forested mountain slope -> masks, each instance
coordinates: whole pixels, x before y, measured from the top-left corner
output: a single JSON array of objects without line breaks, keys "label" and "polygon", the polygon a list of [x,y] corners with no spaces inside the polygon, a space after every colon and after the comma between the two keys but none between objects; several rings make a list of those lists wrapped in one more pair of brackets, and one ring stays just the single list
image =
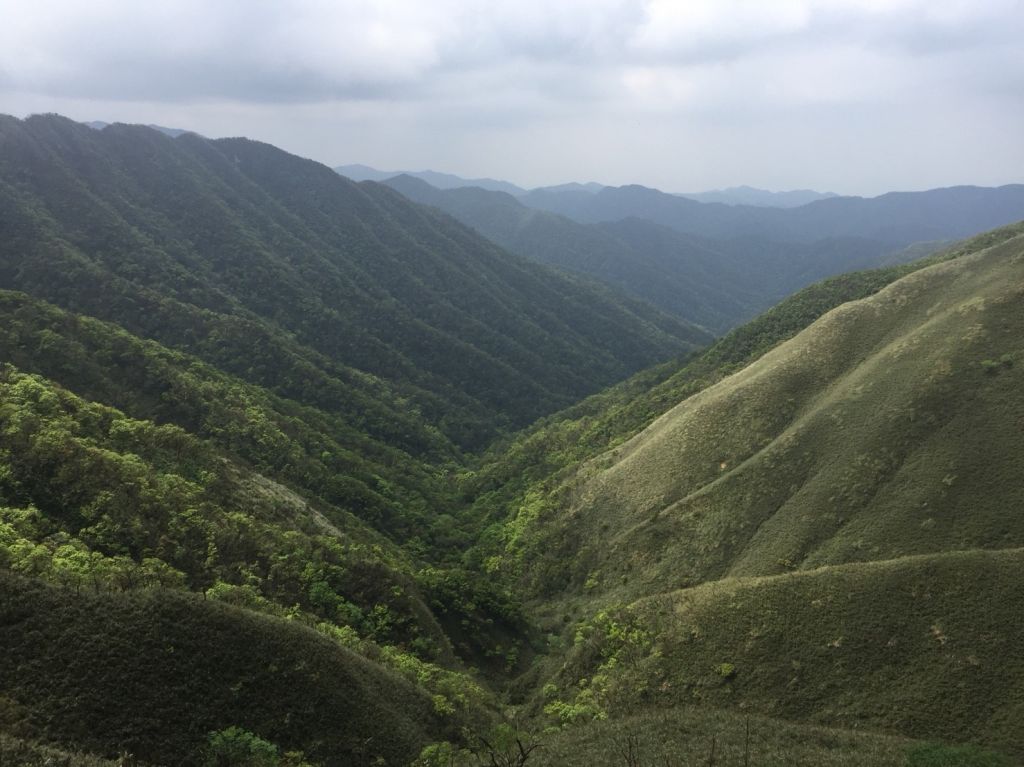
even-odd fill
[{"label": "forested mountain slope", "polygon": [[255,732],[284,751],[301,751],[314,763],[339,767],[379,759],[392,764],[405,764],[446,728],[428,695],[410,682],[307,627],[179,593],[160,591],[77,593],[0,573],[0,663],[7,727],[34,737],[75,744],[78,749],[100,753],[129,753],[149,764],[203,765],[207,733],[238,727]]},{"label": "forested mountain slope", "polygon": [[[267,765],[409,764],[432,741],[429,765],[496,761],[483,744],[514,732],[564,728],[538,763],[605,763],[614,751],[583,735],[612,717],[607,733],[739,728],[749,711],[790,721],[757,720],[775,762],[791,764],[898,764],[904,738],[972,739],[1019,756],[1023,670],[1015,655],[1024,525],[1021,519],[1024,226],[1006,227],[912,264],[844,275],[809,287],[699,352],[708,335],[647,305],[507,253],[457,222],[375,183],[352,184],[326,168],[244,139],[211,141],[116,124],[98,132],[53,116],[0,121],[0,647],[0,757],[93,766],[126,752],[150,765],[217,763],[216,744],[262,748]],[[607,224],[619,243],[683,236],[646,221]],[[818,724],[888,731],[888,737],[820,730]],[[748,756],[733,740],[722,745],[727,764]],[[820,264],[811,250],[773,256]],[[691,763],[707,762],[692,742],[682,748]]]},{"label": "forested mountain slope", "polygon": [[1024,281],[1024,240],[1017,229],[1003,230],[1001,242],[908,274],[869,298],[840,305],[803,332],[735,374],[681,402],[632,439],[578,468],[564,513],[546,519],[545,542],[536,553],[576,587],[593,578],[610,591],[636,597],[728,576],[764,575],[831,564],[973,548],[1006,548],[1024,545],[1024,526],[1012,510],[1024,503],[1016,476],[1022,468],[1020,379],[1024,314],[1020,311]]},{"label": "forested mountain slope", "polygon": [[[544,628],[562,633],[568,651],[536,676],[536,710],[561,723],[632,715],[653,723],[662,707],[703,703],[808,722],[868,728],[922,738],[978,742],[1019,756],[1023,666],[1013,660],[1020,605],[1021,489],[1016,479],[1024,468],[1020,369],[1024,334],[1024,226],[1016,225],[973,239],[922,264],[823,282],[728,336],[695,360],[652,372],[545,422],[509,446],[509,465],[488,464],[467,483],[483,519],[512,513],[479,554],[489,566],[518,576]],[[805,329],[764,353],[786,334],[790,320],[822,315]],[[829,296],[858,291],[861,300],[831,302]]]},{"label": "forested mountain slope", "polygon": [[414,201],[438,207],[510,251],[541,262],[599,278],[684,319],[721,333],[747,320],[797,290],[830,275],[892,263],[900,258],[892,252],[906,243],[843,235],[808,241],[802,237],[794,241],[774,240],[761,235],[725,231],[716,239],[689,234],[650,219],[644,208],[629,212],[631,217],[599,223],[581,223],[559,215],[527,206],[509,194],[472,188],[441,190],[411,176],[398,176],[385,182]]},{"label": "forested mountain slope", "polygon": [[[191,133],[174,139],[147,128],[114,125],[99,132],[56,116],[0,120],[0,287],[21,290],[72,310],[116,322],[135,334],[196,353],[208,362],[287,396],[340,409],[350,397],[401,400],[460,445],[479,445],[503,425],[520,425],[634,370],[701,343],[707,336],[648,307],[573,281],[508,254],[448,218],[409,203],[384,187],[354,185],[322,166],[242,138],[209,142]],[[300,392],[314,376],[325,380]]]},{"label": "forested mountain slope", "polygon": [[537,261],[601,279],[684,319],[719,333],[756,312],[768,300],[733,255],[717,252],[712,245],[645,221],[634,220],[627,223],[658,236],[660,230],[667,232],[671,241],[658,248],[643,242],[638,247],[612,229],[575,222],[569,218],[524,206],[510,195],[474,188],[439,190],[418,179],[400,175],[385,182],[412,200],[440,208],[495,242],[513,252]]}]

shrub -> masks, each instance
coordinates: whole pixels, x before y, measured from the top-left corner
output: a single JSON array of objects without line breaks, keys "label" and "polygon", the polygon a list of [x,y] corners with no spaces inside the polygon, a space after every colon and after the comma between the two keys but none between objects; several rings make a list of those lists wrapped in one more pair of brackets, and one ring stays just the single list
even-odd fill
[{"label": "shrub", "polygon": [[280,761],[277,746],[248,731],[236,726],[209,733],[206,763],[207,767],[278,767]]}]

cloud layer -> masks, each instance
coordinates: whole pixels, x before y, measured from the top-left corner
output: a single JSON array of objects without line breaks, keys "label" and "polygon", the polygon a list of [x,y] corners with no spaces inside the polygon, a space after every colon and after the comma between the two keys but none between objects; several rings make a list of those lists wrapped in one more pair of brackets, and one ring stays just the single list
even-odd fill
[{"label": "cloud layer", "polygon": [[1018,0],[774,0],[580,0],[538,1],[418,0],[187,0],[158,4],[106,0],[26,3],[0,0],[0,110],[14,112],[58,110],[76,118],[171,123],[213,134],[248,134],[330,163],[357,161],[392,167],[435,167],[464,173],[505,176],[526,184],[593,178],[612,183],[637,181],[676,190],[745,183],[869,192],[961,182],[990,183],[1013,180],[1024,159],[1024,55],[1019,42],[1024,32],[1024,4]]}]

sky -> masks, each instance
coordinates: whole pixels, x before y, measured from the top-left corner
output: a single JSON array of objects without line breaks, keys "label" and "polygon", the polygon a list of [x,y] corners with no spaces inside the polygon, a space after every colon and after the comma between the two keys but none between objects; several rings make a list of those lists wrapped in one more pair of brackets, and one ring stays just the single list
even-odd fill
[{"label": "sky", "polygon": [[73,119],[149,123],[189,129],[210,137],[246,135],[333,166],[358,162],[387,170],[440,170],[465,176],[502,178],[527,187],[567,182],[638,183],[674,192],[692,192],[744,184],[777,190],[803,188],[866,195],[960,184],[996,185],[1024,181],[1024,0],[424,0],[176,0],[162,3],[113,0],[0,0],[0,112],[20,116],[56,111]]}]

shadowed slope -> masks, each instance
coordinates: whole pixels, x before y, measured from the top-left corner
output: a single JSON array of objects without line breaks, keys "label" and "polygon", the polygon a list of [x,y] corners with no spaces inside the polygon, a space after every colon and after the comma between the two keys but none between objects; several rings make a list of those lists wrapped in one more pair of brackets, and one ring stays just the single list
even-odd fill
[{"label": "shadowed slope", "polygon": [[350,411],[348,391],[357,399],[372,399],[375,387],[402,420],[409,405],[430,423],[397,430],[422,443],[433,425],[458,444],[478,446],[507,425],[522,425],[634,371],[705,341],[707,335],[643,304],[579,282],[509,254],[444,215],[413,204],[383,186],[354,184],[323,166],[247,139],[206,140],[190,133],[175,139],[140,126],[113,125],[99,132],[53,115],[23,120],[0,117],[0,287],[21,290],[65,308],[116,323],[135,334],[192,353],[248,381],[317,406]]},{"label": "shadowed slope", "polygon": [[75,593],[0,573],[0,671],[12,726],[31,737],[75,744],[76,748],[112,756],[127,751],[153,764],[200,765],[208,732],[232,726],[242,726],[287,749],[302,749],[313,760],[338,767],[381,756],[390,764],[406,764],[441,726],[428,696],[405,681],[305,627],[174,592]]}]

